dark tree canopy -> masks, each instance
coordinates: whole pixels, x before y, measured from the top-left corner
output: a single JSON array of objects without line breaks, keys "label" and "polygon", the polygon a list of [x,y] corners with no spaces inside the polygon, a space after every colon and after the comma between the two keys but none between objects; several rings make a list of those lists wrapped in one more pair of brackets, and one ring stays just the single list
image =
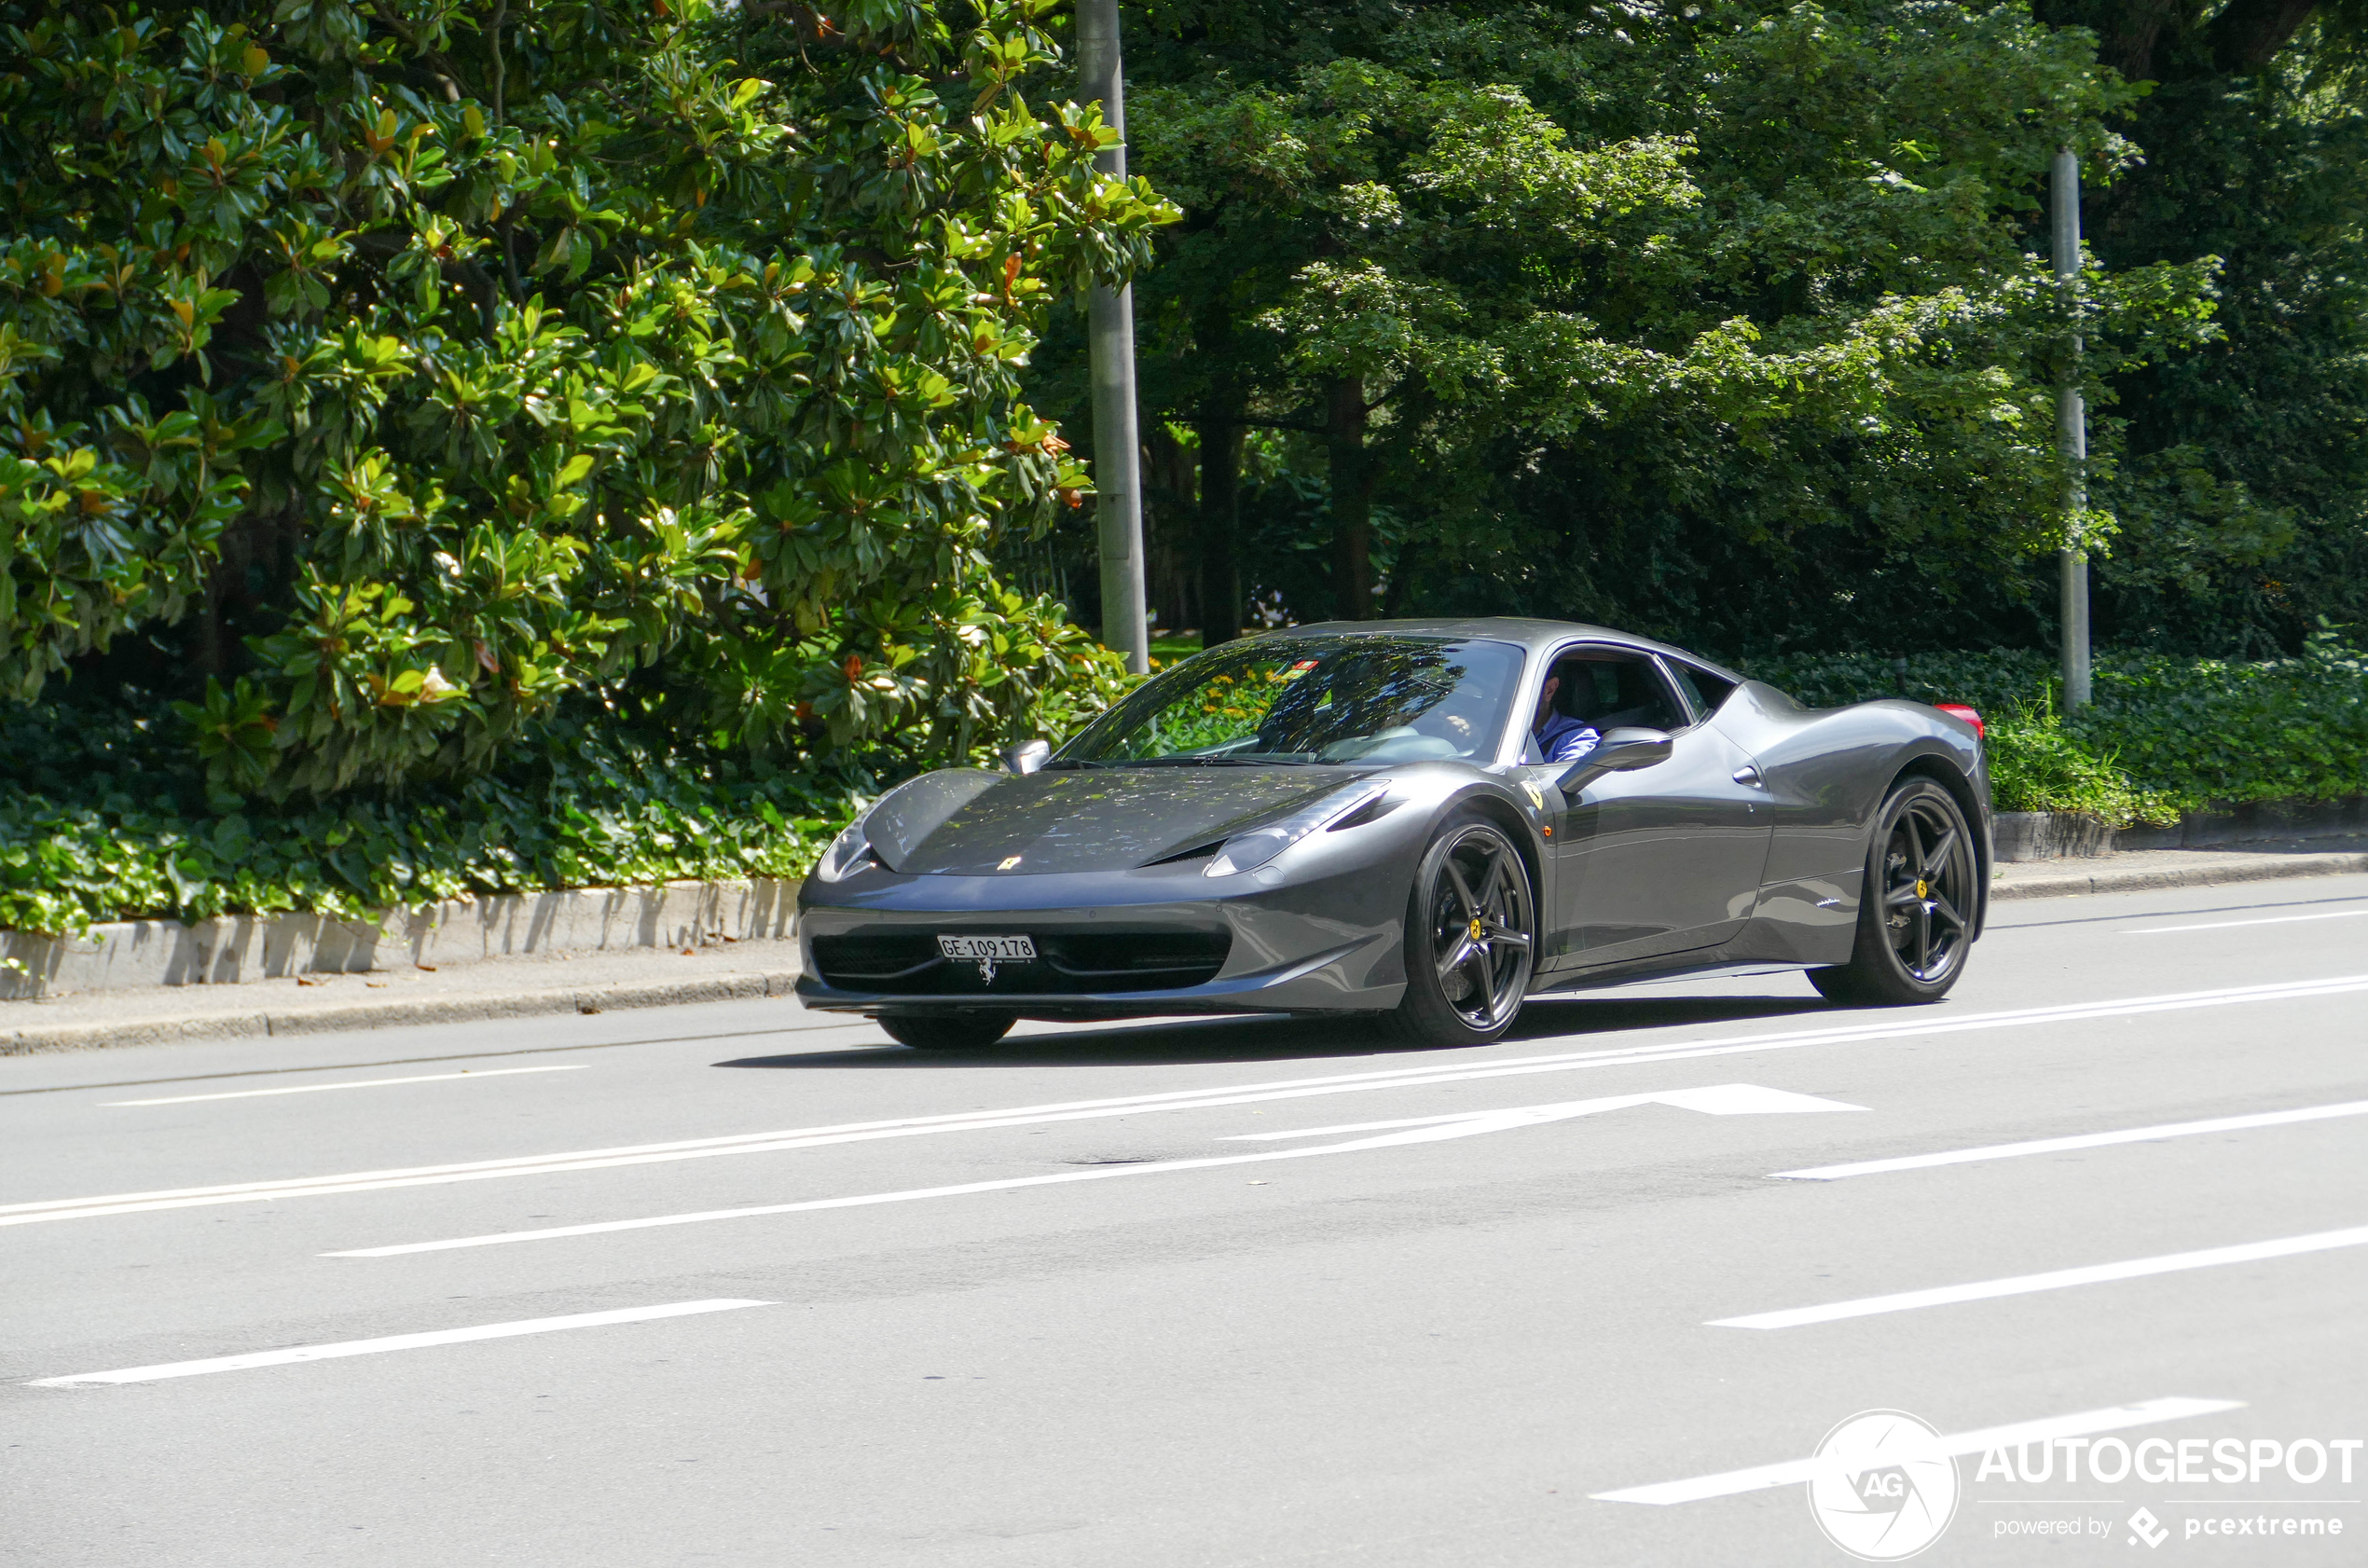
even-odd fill
[{"label": "dark tree canopy", "polygon": [[[1130,10],[1132,163],[1185,209],[1138,287],[1156,574],[1167,621],[1227,630],[1253,603],[1297,617],[1428,610],[1536,612],[1613,621],[1712,648],[2042,646],[2053,641],[2053,551],[2068,525],[2053,406],[2076,325],[2092,416],[2089,536],[2097,540],[2100,626],[2109,640],[2224,651],[2298,644],[2318,614],[2359,612],[2340,562],[2360,557],[2359,309],[2349,285],[2366,213],[2351,151],[2356,76],[2334,83],[2333,9],[2292,21],[2264,75],[2234,78],[2214,62],[2247,13],[2161,10],[2155,59],[2193,62],[2193,83],[2132,79],[2109,39],[2155,15],[2136,3],[2109,17],[1875,0],[1661,6],[1312,3],[1287,11],[1207,0]],[[2050,279],[2044,213],[2052,156],[2067,142],[2082,152],[2093,262],[2069,298]],[[1076,373],[1048,357],[1038,401],[1066,407]]]}]

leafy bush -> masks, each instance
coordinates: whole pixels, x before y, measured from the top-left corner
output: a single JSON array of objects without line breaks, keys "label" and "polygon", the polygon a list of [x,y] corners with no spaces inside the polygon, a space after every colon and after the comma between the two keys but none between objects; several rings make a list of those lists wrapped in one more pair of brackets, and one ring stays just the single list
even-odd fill
[{"label": "leafy bush", "polygon": [[1789,656],[1746,661],[1742,668],[1815,707],[1900,695],[1922,702],[1969,702],[1986,716],[1997,805],[2003,810],[2086,811],[2117,824],[2172,820],[2182,812],[2270,800],[2337,800],[2368,794],[2368,659],[2323,627],[2297,658],[2255,662],[2108,654],[2095,665],[2092,707],[2063,715],[2054,661],[2040,652],[1941,653],[1894,659],[1869,654]]},{"label": "leafy bush", "polygon": [[2022,703],[1985,715],[1994,794],[2001,810],[2085,813],[2121,828],[2141,822],[2165,826],[2177,821],[2181,809],[2172,796],[2137,787],[2117,764],[2114,752],[2096,750],[2081,734],[2068,730],[2052,702]]},{"label": "leafy bush", "polygon": [[125,706],[103,708],[19,708],[0,720],[0,928],[66,932],[103,920],[305,910],[348,919],[442,899],[589,886],[645,885],[672,880],[801,875],[873,782],[855,770],[830,775],[773,767],[718,748],[625,731],[607,714],[561,713],[535,750],[513,751],[499,770],[462,782],[329,805],[221,811],[210,805],[202,771],[175,738],[140,711],[136,691]]},{"label": "leafy bush", "polygon": [[889,741],[947,760],[1025,724],[1040,703],[1106,702],[1122,672],[1044,600],[1002,594],[984,554],[995,536],[1039,527],[1089,486],[1067,443],[1022,400],[1018,378],[1053,300],[1133,269],[1173,208],[1093,163],[1118,138],[1091,106],[1032,107],[1020,89],[1063,72],[1042,0],[860,0],[848,7],[551,3],[485,9],[436,0],[163,0],[121,11],[0,0],[0,697],[30,701],[70,666],[186,697],[213,784],[274,800],[499,774],[571,695],[659,687],[671,742],[844,752]]}]

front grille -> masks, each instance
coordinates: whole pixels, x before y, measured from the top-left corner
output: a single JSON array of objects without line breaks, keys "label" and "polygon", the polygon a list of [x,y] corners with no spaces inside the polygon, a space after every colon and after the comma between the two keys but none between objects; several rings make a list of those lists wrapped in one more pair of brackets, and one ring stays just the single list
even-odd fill
[{"label": "front grille", "polygon": [[835,989],[887,995],[1081,994],[1181,989],[1205,983],[1218,973],[1230,950],[1230,931],[1095,931],[1087,933],[1025,932],[1036,942],[1038,960],[998,964],[993,983],[983,981],[975,960],[945,960],[938,952],[935,932],[906,929],[861,931],[813,938],[815,959],[822,980]]}]

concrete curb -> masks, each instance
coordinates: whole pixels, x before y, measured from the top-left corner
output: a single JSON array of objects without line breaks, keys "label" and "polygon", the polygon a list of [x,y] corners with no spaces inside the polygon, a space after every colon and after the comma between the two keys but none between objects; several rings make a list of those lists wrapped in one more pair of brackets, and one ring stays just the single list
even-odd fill
[{"label": "concrete curb", "polygon": [[795,971],[737,974],[695,980],[624,983],[594,988],[545,988],[484,995],[378,1001],[284,1011],[260,1011],[170,1016],[118,1023],[88,1023],[0,1030],[0,1056],[236,1038],[276,1037],[562,1013],[591,1014],[610,1011],[791,996],[798,977]]},{"label": "concrete curb", "polygon": [[2137,868],[2063,873],[1993,882],[1989,894],[1992,901],[2115,892],[2124,892],[2368,873],[2368,854],[2306,854],[2255,860],[2234,860],[2229,864],[2152,869]]},{"label": "concrete curb", "polygon": [[692,882],[461,899],[386,913],[375,920],[337,921],[316,915],[230,915],[188,925],[173,919],[98,924],[78,938],[0,930],[0,956],[12,967],[0,974],[0,998],[12,999],[192,984],[222,985],[304,974],[365,972],[410,963],[441,970],[502,958],[556,952],[593,953],[703,946],[718,937],[737,941],[786,939],[793,932],[796,883],[762,877],[745,882]]},{"label": "concrete curb", "polygon": [[1993,844],[1999,862],[2020,863],[2149,850],[2216,847],[2237,843],[2356,836],[2368,832],[2368,796],[2330,801],[2267,801],[2190,813],[2169,827],[2112,828],[2097,818],[2076,813],[1997,812],[1993,826]]}]

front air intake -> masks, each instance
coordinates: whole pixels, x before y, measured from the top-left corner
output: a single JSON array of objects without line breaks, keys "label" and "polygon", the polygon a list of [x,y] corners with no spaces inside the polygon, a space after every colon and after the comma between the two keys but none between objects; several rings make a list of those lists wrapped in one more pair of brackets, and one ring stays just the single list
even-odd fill
[{"label": "front air intake", "polygon": [[[975,960],[943,958],[938,950],[935,931],[867,930],[813,938],[814,959],[821,979],[834,989],[874,995],[919,996],[1069,995],[1185,989],[1205,983],[1218,974],[1230,951],[1230,930],[1171,930],[1028,932],[1039,956],[1036,961],[998,963],[991,982]],[[997,934],[1021,934],[1002,926]]]}]

